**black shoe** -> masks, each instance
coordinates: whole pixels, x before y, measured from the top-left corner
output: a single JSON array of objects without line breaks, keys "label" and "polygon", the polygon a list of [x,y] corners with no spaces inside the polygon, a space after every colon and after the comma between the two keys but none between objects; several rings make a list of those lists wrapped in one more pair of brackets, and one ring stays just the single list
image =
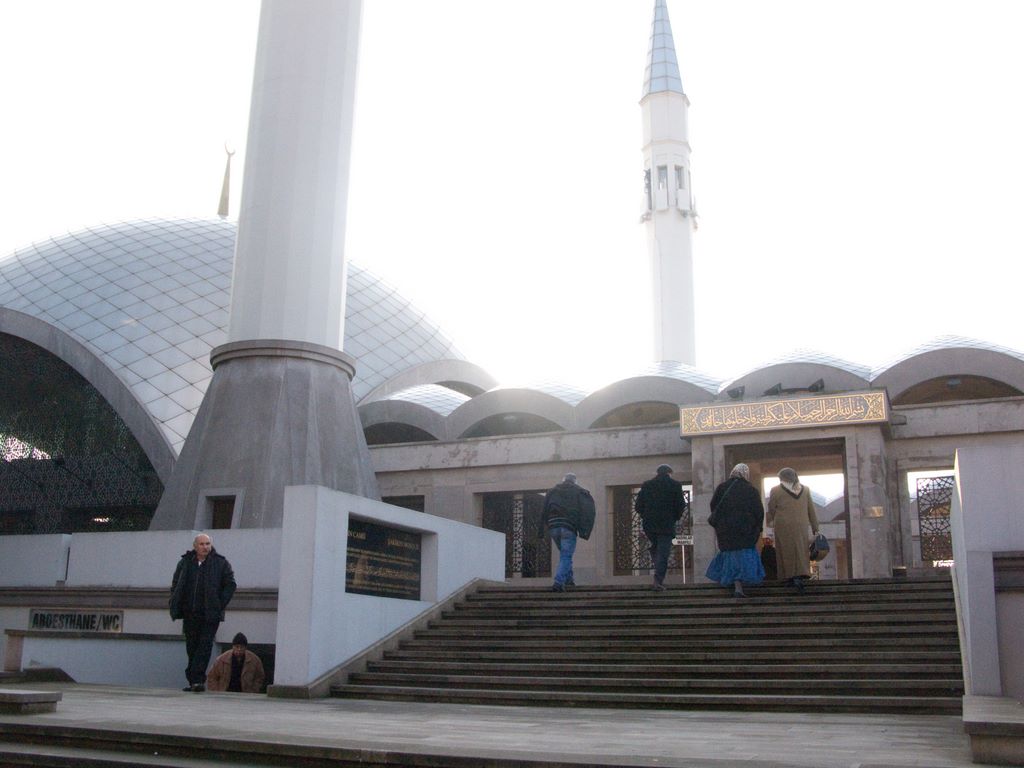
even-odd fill
[{"label": "black shoe", "polygon": [[574,580],[570,580],[566,582],[564,586],[568,588],[571,587],[576,587],[576,584]]},{"label": "black shoe", "polygon": [[192,685],[187,685],[181,690],[184,692],[190,692],[193,690]]},{"label": "black shoe", "polygon": [[565,586],[561,584],[555,583],[551,588],[551,592],[557,592],[561,593],[566,591]]},{"label": "black shoe", "polygon": [[664,584],[659,583],[655,583],[651,586],[652,591],[661,592],[667,589]]},{"label": "black shoe", "polygon": [[798,594],[802,595],[805,591],[805,586],[802,578],[794,578],[792,583],[796,589]]},{"label": "black shoe", "polygon": [[191,686],[191,691],[195,693],[200,693],[205,691],[205,685],[201,683],[196,683]]}]

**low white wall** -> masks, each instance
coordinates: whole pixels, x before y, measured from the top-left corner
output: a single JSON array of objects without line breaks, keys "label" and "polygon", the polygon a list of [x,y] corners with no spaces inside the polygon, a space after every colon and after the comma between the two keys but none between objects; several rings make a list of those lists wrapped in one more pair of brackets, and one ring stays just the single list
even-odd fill
[{"label": "low white wall", "polygon": [[[287,487],[285,494],[277,631],[275,685],[306,685],[356,655],[436,603],[443,600],[474,579],[504,580],[504,534],[316,486]],[[421,534],[421,601],[345,593],[348,524],[350,516]]]},{"label": "low white wall", "polygon": [[180,688],[184,685],[187,657],[183,640],[175,637],[164,639],[103,638],[61,637],[55,636],[39,637],[27,636],[22,639],[21,668],[40,667],[60,667],[78,683],[93,683],[142,687],[161,687]]},{"label": "low white wall", "polygon": [[[67,578],[67,586],[117,586],[169,588],[175,568],[182,554],[191,549],[197,531],[145,531],[131,532],[77,533],[71,537],[70,556]],[[281,529],[224,529],[210,532],[215,549],[230,561],[239,586],[250,588],[276,588],[280,570]]]},{"label": "low white wall", "polygon": [[20,535],[0,536],[0,587],[52,587],[66,578],[69,548],[72,537],[67,534],[51,534],[49,535]]},{"label": "low white wall", "polygon": [[1004,593],[997,594],[996,606],[998,630],[998,642],[1000,650],[1000,675],[1004,695],[1024,702],[1024,654],[1021,650],[1022,638],[1024,638],[1024,592]]},{"label": "low white wall", "polygon": [[[1020,469],[1024,464],[1024,441],[1009,439],[996,445],[976,446],[957,450],[955,464],[956,485],[951,508],[951,526],[960,616],[964,635],[963,654],[967,695],[990,696],[1005,696],[1000,669],[1002,656],[1024,654],[1019,638],[1010,646],[1000,643],[993,566],[993,552],[1024,551],[1024,500],[1019,481]],[[1002,663],[1010,668],[1020,668],[1023,662],[1006,658]]]}]

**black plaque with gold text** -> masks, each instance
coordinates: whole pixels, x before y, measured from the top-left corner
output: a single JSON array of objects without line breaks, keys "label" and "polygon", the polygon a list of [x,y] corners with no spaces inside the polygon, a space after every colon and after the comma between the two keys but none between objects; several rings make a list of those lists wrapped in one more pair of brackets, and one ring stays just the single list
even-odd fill
[{"label": "black plaque with gold text", "polygon": [[401,530],[365,521],[350,518],[349,525],[345,590],[350,593],[404,599],[419,600],[421,592],[421,534]]}]

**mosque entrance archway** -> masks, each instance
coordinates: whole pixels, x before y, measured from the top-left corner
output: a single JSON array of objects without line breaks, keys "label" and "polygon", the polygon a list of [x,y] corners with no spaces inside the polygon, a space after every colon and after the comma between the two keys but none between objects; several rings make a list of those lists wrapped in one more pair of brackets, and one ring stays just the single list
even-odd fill
[{"label": "mosque entrance archway", "polygon": [[724,449],[727,470],[739,462],[750,466],[752,484],[761,491],[767,509],[767,495],[771,487],[777,483],[777,472],[786,467],[792,467],[812,493],[821,530],[828,538],[832,548],[829,556],[822,563],[811,564],[816,576],[821,579],[846,579],[852,576],[852,560],[848,495],[846,441],[842,438],[828,438],[775,442],[763,442],[729,445]]}]

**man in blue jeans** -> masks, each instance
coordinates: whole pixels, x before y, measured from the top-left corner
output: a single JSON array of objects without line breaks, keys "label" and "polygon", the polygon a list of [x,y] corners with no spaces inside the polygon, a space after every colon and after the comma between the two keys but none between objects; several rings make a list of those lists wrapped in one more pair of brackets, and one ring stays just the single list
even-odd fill
[{"label": "man in blue jeans", "polygon": [[543,536],[545,526],[552,541],[559,550],[559,562],[551,591],[564,592],[569,587],[575,586],[572,564],[578,536],[587,539],[592,531],[595,515],[595,504],[590,492],[578,485],[576,475],[570,472],[564,476],[563,481],[546,493],[539,535]]}]

